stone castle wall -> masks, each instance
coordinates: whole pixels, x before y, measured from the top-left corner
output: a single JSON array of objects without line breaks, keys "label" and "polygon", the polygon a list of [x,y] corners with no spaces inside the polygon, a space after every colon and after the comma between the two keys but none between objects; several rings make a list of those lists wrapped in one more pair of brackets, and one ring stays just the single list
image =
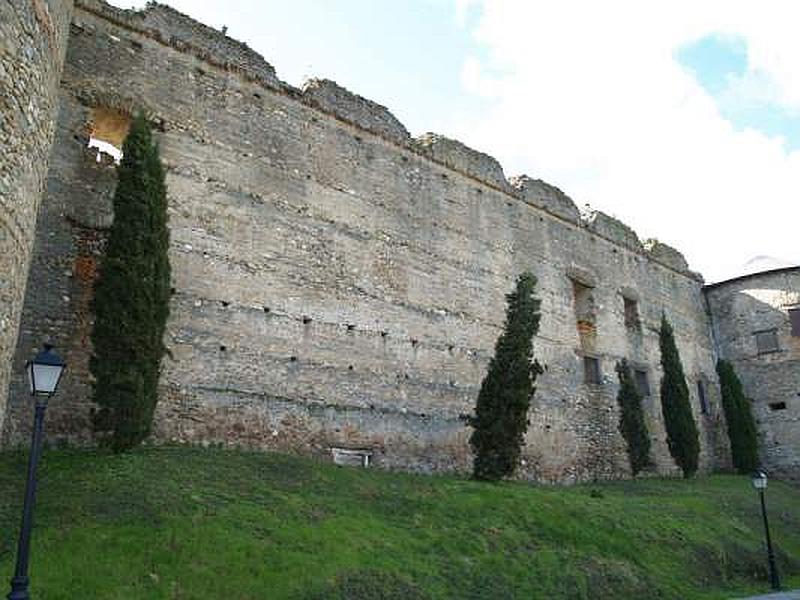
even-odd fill
[{"label": "stone castle wall", "polygon": [[[507,180],[497,160],[433,133],[414,139],[387,109],[325,80],[313,80],[301,91],[278,81],[273,68],[246,47],[159,4],[139,13],[115,9],[95,0],[77,0],[61,88],[61,108],[15,367],[5,437],[10,444],[23,440],[28,420],[21,366],[36,341],[49,336],[64,350],[71,367],[47,417],[50,437],[89,442],[88,369],[91,291],[108,223],[115,179],[113,164],[85,147],[97,112],[146,110],[158,127],[169,192],[174,290],[167,341],[172,357],[165,360],[156,436],[159,440],[237,444],[330,456],[331,447],[369,449],[377,465],[426,471],[468,469],[468,434],[463,415],[470,413],[504,319],[505,299],[519,273],[528,269],[538,277],[543,316],[534,351],[546,370],[539,380],[524,455],[523,476],[551,482],[625,476],[629,470],[617,423],[615,362],[625,356],[647,374],[652,392],[645,402],[659,473],[676,471],[667,449],[657,393],[660,376],[657,327],[663,311],[674,325],[701,434],[703,468],[727,462],[714,365],[715,357],[700,279],[676,251],[658,242],[642,243],[629,227],[602,212],[582,216],[563,191],[525,175]],[[584,356],[598,359],[602,374],[599,384],[584,384]],[[711,408],[702,414],[695,381],[704,381]],[[625,324],[625,298],[635,303],[639,318]]]},{"label": "stone castle wall", "polygon": [[47,171],[56,115],[60,73],[66,46],[72,7],[72,0],[17,0],[0,4],[0,426],[4,420],[9,379],[25,292],[25,287],[34,240],[37,214]]},{"label": "stone castle wall", "polygon": [[[706,287],[706,294],[713,318],[714,331],[721,357],[731,361],[743,385],[746,395],[750,398],[759,433],[760,458],[765,468],[775,475],[800,479],[800,331],[792,329],[789,312],[792,308],[800,311],[800,267],[755,274]],[[765,333],[760,351],[755,335]]]}]

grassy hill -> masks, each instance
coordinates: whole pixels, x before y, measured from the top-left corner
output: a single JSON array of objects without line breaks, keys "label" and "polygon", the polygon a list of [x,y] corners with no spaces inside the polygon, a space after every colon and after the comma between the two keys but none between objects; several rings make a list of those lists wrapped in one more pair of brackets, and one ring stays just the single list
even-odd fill
[{"label": "grassy hill", "polygon": [[[287,456],[216,450],[161,447],[118,456],[91,452],[46,451],[42,464],[31,567],[32,593],[37,600],[86,598],[105,599],[174,599],[205,598],[329,600],[345,599],[520,598],[724,598],[767,589],[761,525],[756,495],[745,477],[719,476],[694,480],[649,480],[553,488],[514,483],[492,485],[457,479],[339,468]],[[782,574],[789,584],[800,588],[800,490],[771,482],[767,495]],[[12,572],[26,458],[21,453],[4,453],[0,455],[0,579],[4,587]]]}]

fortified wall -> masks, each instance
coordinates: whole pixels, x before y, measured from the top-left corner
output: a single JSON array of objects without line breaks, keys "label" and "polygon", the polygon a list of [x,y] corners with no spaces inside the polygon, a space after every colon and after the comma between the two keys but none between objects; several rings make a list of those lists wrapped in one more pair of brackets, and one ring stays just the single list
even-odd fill
[{"label": "fortified wall", "polygon": [[657,329],[662,313],[673,323],[701,436],[701,469],[727,464],[727,440],[721,419],[714,351],[701,281],[677,251],[659,242],[642,243],[629,227],[600,211],[581,215],[570,198],[557,188],[524,175],[507,179],[496,159],[434,133],[414,138],[387,109],[325,80],[312,80],[301,91],[280,81],[271,65],[249,48],[160,4],[139,12],[118,10],[97,0],[76,0],[59,96],[60,108],[14,367],[4,437],[10,445],[22,441],[31,415],[21,366],[43,339],[50,339],[64,355],[70,367],[48,413],[48,436],[78,443],[91,442],[88,362],[92,288],[112,212],[114,161],[86,146],[92,137],[119,144],[132,111],[141,108],[155,121],[167,174],[174,288],[155,437],[163,441],[235,444],[326,456],[362,451],[378,466],[428,471],[469,469],[467,414],[471,412],[504,318],[505,298],[520,271],[535,273],[543,312],[534,352],[544,367],[531,411],[521,476],[563,482],[627,476],[629,468],[618,426],[615,363],[626,356],[638,370],[658,473],[677,471],[667,450],[658,394],[660,373]]},{"label": "fortified wall", "polygon": [[12,358],[14,353],[34,240],[37,213],[42,195],[58,109],[59,80],[67,42],[72,5],[72,0],[31,0],[0,3],[0,424],[3,424]]},{"label": "fortified wall", "polygon": [[706,294],[713,319],[713,329],[721,357],[732,363],[751,402],[759,433],[760,461],[771,474],[800,480],[800,267],[791,267],[740,277],[706,287]]}]

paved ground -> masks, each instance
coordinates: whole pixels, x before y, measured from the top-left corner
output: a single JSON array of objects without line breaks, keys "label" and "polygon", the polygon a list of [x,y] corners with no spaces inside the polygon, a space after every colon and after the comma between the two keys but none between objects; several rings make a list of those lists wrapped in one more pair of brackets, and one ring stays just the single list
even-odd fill
[{"label": "paved ground", "polygon": [[740,599],[741,600],[800,600],[800,590],[788,590],[790,591],[785,591],[771,594],[756,596]]}]

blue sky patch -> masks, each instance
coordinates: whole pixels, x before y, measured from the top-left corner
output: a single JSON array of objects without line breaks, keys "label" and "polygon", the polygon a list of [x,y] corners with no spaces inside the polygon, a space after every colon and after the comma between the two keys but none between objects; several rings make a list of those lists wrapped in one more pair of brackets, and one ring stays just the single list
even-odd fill
[{"label": "blue sky patch", "polygon": [[755,129],[771,137],[783,136],[787,150],[800,150],[800,115],[781,106],[769,97],[768,88],[770,84],[769,77],[764,73],[748,69],[747,43],[743,37],[714,34],[699,39],[678,49],[675,55],[676,61],[693,73],[698,82],[716,102],[721,115],[738,130]]},{"label": "blue sky patch", "polygon": [[728,89],[730,77],[743,76],[747,70],[747,44],[743,38],[732,36],[710,35],[680,48],[676,53],[676,58],[680,64],[691,70],[702,87],[714,97]]}]

